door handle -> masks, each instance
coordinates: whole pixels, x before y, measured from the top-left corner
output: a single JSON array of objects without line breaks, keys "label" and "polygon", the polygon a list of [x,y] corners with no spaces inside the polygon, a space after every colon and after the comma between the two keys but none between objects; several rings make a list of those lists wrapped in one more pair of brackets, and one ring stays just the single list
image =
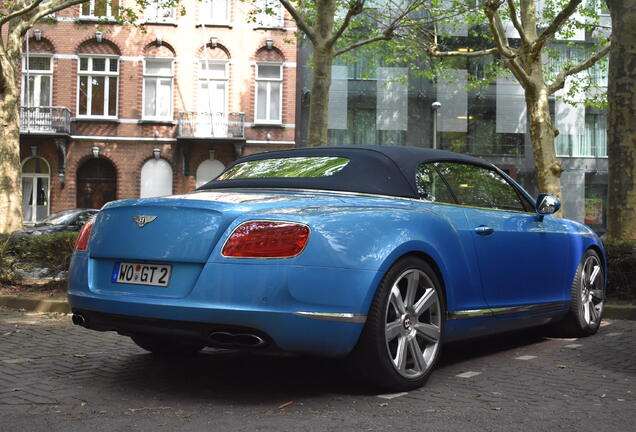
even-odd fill
[{"label": "door handle", "polygon": [[489,235],[493,233],[494,231],[495,230],[491,227],[483,225],[481,225],[475,228],[475,232],[480,235]]}]

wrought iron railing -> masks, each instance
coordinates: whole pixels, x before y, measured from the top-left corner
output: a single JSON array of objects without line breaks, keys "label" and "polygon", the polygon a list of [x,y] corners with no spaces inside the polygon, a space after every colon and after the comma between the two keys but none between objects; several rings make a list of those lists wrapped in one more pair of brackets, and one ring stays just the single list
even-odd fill
[{"label": "wrought iron railing", "polygon": [[34,107],[20,107],[20,131],[23,133],[32,133],[36,134],[41,133],[70,134],[71,130],[71,112],[69,108],[56,106],[38,106]]},{"label": "wrought iron railing", "polygon": [[245,113],[234,112],[228,113],[219,112],[213,113],[185,111],[186,112],[179,112],[178,135],[180,137],[217,138],[244,138],[244,131]]}]

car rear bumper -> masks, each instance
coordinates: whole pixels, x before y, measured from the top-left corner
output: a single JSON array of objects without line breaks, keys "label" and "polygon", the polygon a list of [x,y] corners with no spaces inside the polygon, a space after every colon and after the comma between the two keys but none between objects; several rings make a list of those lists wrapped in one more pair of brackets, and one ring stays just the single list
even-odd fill
[{"label": "car rear bumper", "polygon": [[73,312],[84,315],[86,328],[103,331],[113,330],[126,335],[140,333],[174,335],[195,339],[210,346],[222,346],[210,334],[218,332],[240,335],[256,335],[267,343],[262,345],[286,351],[334,357],[345,356],[353,349],[363,328],[367,310],[377,282],[377,272],[334,268],[311,268],[287,265],[263,265],[206,263],[191,289],[180,289],[178,296],[170,296],[160,287],[153,293],[146,287],[131,285],[113,287],[109,280],[103,284],[105,270],[97,271],[87,254],[75,253],[69,274],[69,302]]},{"label": "car rear bumper", "polygon": [[[121,301],[70,294],[69,300],[73,313],[82,315],[85,322],[84,327],[100,331],[116,331],[125,335],[139,333],[182,337],[198,341],[209,346],[255,348],[246,343],[238,342],[219,343],[216,333],[227,333],[233,335],[256,335],[264,341],[262,348],[272,348],[290,352],[305,353],[335,357],[346,356],[355,345],[364,324],[359,322],[335,321],[305,317],[292,313],[257,310],[237,310],[219,309],[171,304],[154,304],[146,302]],[[356,314],[356,319],[360,321],[363,316]]]}]

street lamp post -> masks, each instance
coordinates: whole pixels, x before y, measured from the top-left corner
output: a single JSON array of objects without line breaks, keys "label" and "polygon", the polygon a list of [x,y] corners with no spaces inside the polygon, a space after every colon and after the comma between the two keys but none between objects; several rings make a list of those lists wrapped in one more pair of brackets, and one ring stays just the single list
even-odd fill
[{"label": "street lamp post", "polygon": [[437,149],[437,113],[438,111],[441,107],[441,103],[438,101],[434,101],[431,105],[432,112],[433,116],[433,149]]}]

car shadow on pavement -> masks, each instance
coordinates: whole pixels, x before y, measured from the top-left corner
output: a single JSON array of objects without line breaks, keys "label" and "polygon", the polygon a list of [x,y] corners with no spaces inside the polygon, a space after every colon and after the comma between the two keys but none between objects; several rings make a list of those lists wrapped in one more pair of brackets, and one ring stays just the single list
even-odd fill
[{"label": "car shadow on pavement", "polygon": [[[209,401],[218,399],[250,404],[271,403],[275,401],[289,400],[326,395],[375,395],[382,392],[353,379],[343,360],[229,350],[216,350],[208,348],[198,355],[178,358],[162,358],[147,354],[128,356],[124,364],[119,365],[129,378],[124,381],[128,390],[133,392],[144,391],[155,393],[166,393],[183,397]],[[529,331],[449,345],[445,350],[439,368],[543,341],[541,332]]]}]

